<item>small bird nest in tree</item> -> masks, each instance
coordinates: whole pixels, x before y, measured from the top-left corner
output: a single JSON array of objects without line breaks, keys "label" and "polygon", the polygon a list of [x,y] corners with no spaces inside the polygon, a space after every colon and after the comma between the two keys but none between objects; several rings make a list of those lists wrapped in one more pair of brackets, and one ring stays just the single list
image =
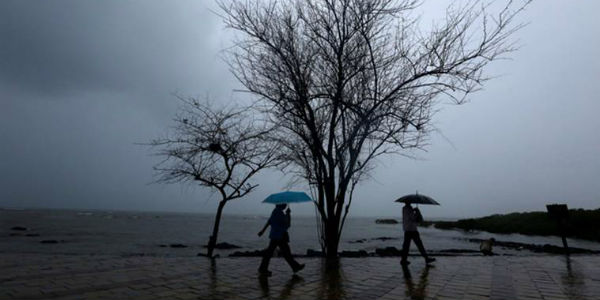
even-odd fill
[{"label": "small bird nest in tree", "polygon": [[218,143],[211,143],[210,145],[209,143],[208,149],[213,152],[221,152],[223,150],[220,144]]}]

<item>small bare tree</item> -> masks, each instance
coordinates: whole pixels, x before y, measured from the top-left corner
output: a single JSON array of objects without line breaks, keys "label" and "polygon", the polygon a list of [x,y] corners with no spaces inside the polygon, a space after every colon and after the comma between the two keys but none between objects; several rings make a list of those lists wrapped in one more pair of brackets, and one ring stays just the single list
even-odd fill
[{"label": "small bare tree", "polygon": [[238,33],[238,38],[227,59],[235,76],[264,108],[263,114],[279,127],[275,133],[280,148],[284,150],[286,166],[311,186],[322,224],[322,244],[328,258],[336,258],[341,234],[356,185],[373,166],[374,159],[390,153],[407,154],[407,150],[424,148],[432,127],[431,120],[439,99],[448,98],[458,104],[463,103],[467,95],[479,89],[487,78],[481,73],[487,64],[514,50],[510,36],[523,25],[514,23],[515,17],[529,1],[509,2],[495,14],[487,13],[490,7],[480,1],[461,2],[456,6],[448,8],[445,20],[425,31],[411,13],[419,6],[415,0],[318,0],[272,1],[258,0],[230,1],[220,0],[224,23]]},{"label": "small bare tree", "polygon": [[201,103],[195,99],[188,99],[180,98],[184,104],[182,110],[175,118],[175,125],[172,136],[152,141],[151,145],[159,149],[157,154],[166,158],[154,167],[159,175],[158,181],[167,183],[194,182],[218,192],[220,199],[214,223],[212,234],[209,238],[207,256],[212,257],[217,240],[221,216],[224,207],[229,201],[244,197],[258,186],[250,182],[251,178],[263,169],[276,166],[278,162],[276,149],[267,137],[270,130],[263,122],[253,119],[248,108],[216,108],[207,103]]}]

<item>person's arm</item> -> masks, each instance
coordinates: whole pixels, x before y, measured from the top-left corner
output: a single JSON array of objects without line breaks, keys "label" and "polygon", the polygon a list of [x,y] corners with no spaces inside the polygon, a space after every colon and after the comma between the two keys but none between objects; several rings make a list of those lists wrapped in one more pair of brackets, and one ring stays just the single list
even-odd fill
[{"label": "person's arm", "polygon": [[407,209],[403,211],[403,218],[406,217],[407,221],[407,222],[411,223],[415,223],[416,221],[416,213],[414,209],[412,208],[405,208]]},{"label": "person's arm", "polygon": [[417,208],[414,209],[414,213],[415,221],[418,223],[424,222],[422,221],[424,220],[422,215],[419,209]]},{"label": "person's arm", "polygon": [[270,219],[269,219],[264,226],[258,233],[258,235],[259,237],[263,235],[265,230],[267,229],[270,224]]}]

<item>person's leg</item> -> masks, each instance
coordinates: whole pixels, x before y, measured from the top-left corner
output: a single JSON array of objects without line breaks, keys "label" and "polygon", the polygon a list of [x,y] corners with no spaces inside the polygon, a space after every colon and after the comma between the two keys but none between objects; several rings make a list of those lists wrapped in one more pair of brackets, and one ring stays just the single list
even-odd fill
[{"label": "person's leg", "polygon": [[303,266],[296,261],[293,257],[288,243],[284,241],[282,241],[278,243],[278,245],[281,251],[281,253],[286,261],[294,271],[295,272],[298,270],[302,269]]},{"label": "person's leg", "polygon": [[413,232],[415,233],[413,237],[414,241],[418,248],[422,256],[425,258],[426,262],[432,262],[436,260],[433,258],[429,258],[423,244],[421,239],[420,238],[420,234],[417,232]]},{"label": "person's leg", "polygon": [[421,254],[424,258],[426,258],[428,257],[425,249],[421,239],[420,238],[420,234],[417,232],[415,232],[415,233],[412,237]]},{"label": "person's leg", "polygon": [[401,252],[401,262],[407,262],[407,257],[409,250],[410,246],[411,232],[409,231],[405,231],[404,233],[404,237],[403,244]]},{"label": "person's leg", "polygon": [[267,272],[268,270],[269,263],[274,251],[278,244],[276,240],[271,239],[268,247],[264,251],[263,257],[260,265],[259,270],[261,272]]}]

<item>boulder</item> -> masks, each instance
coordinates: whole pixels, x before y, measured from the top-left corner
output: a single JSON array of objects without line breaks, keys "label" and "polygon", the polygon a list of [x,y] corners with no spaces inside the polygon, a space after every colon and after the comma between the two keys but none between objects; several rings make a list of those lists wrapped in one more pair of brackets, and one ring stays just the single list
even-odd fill
[{"label": "boulder", "polygon": [[18,231],[27,231],[28,229],[28,228],[20,226],[15,226],[11,228],[11,230]]},{"label": "boulder", "polygon": [[465,249],[443,249],[438,251],[440,253],[449,253],[456,254],[473,253],[477,253],[481,252],[479,250]]},{"label": "boulder", "polygon": [[306,256],[309,257],[323,257],[324,255],[325,254],[321,251],[319,251],[311,249],[307,249]]},{"label": "boulder", "polygon": [[364,250],[360,250],[356,251],[343,251],[340,253],[339,254],[340,257],[367,257],[370,255]]},{"label": "boulder", "polygon": [[357,240],[351,241],[348,243],[363,243],[367,241],[367,239],[361,239]]},{"label": "boulder", "polygon": [[229,255],[229,257],[259,257],[263,256],[263,250],[255,250],[253,251],[237,251]]},{"label": "boulder", "polygon": [[45,244],[53,244],[64,243],[67,241],[63,240],[44,240],[40,241],[40,243]]},{"label": "boulder", "polygon": [[387,247],[385,248],[377,248],[375,252],[378,255],[383,257],[388,256],[401,256],[402,252],[395,247]]},{"label": "boulder", "polygon": [[[197,256],[208,257],[208,254],[206,253],[198,253]],[[218,258],[221,256],[217,254],[218,255],[213,255],[212,258]]]},{"label": "boulder", "polygon": [[[215,249],[235,249],[242,248],[242,247],[232,244],[226,243],[228,242],[224,242],[222,243],[218,243],[215,245]],[[202,246],[205,248],[206,248],[209,246],[207,245]]]},{"label": "boulder", "polygon": [[189,246],[182,244],[170,244],[170,247],[173,248],[186,248]]},{"label": "boulder", "polygon": [[375,223],[378,224],[398,224],[399,222],[397,220],[393,219],[376,219]]},{"label": "boulder", "polygon": [[400,238],[392,237],[378,237],[376,238],[371,239],[374,240],[378,240],[382,241],[391,240],[397,240]]}]

